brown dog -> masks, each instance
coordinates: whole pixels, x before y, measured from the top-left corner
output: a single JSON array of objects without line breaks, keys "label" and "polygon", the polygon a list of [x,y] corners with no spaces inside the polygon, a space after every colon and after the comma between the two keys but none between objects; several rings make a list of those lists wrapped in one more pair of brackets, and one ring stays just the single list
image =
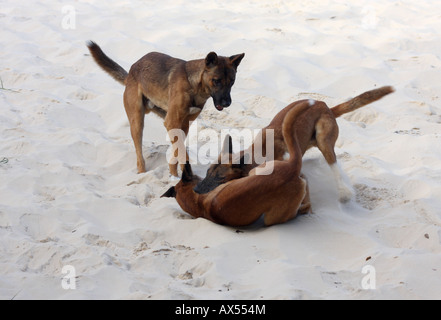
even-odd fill
[{"label": "brown dog", "polygon": [[[338,165],[334,149],[335,143],[338,137],[338,127],[336,118],[344,114],[355,110],[377,100],[394,91],[393,87],[388,86],[366,92],[348,101],[330,109],[324,102],[318,101],[310,101],[312,106],[299,116],[299,121],[297,121],[297,133],[300,148],[303,154],[311,147],[316,146],[320,149],[327,162],[331,167],[337,179],[340,198],[341,201],[347,201],[353,196],[352,188],[344,183],[343,178],[343,173]],[[228,152],[231,154],[226,158],[224,155],[220,156],[217,164],[212,164],[208,170],[205,178],[194,188],[197,193],[206,193],[214,189],[218,186],[231,180],[247,176],[250,171],[258,165],[255,160],[255,150],[266,152],[266,148],[267,130],[274,130],[274,160],[281,160],[287,151],[287,148],[282,131],[282,124],[288,112],[299,104],[303,104],[305,100],[301,100],[290,104],[278,113],[267,127],[263,128],[256,138],[254,143],[248,149],[233,155],[230,141]],[[229,159],[229,163],[221,163],[220,159]],[[225,145],[223,152],[226,152]]]},{"label": "brown dog", "polygon": [[164,124],[170,136],[174,151],[173,158],[169,163],[170,173],[177,177],[177,161],[183,165],[188,158],[186,151],[178,154],[178,150],[185,150],[184,141],[189,129],[190,122],[197,118],[208,99],[212,97],[216,109],[220,111],[229,106],[232,102],[230,94],[231,88],[234,83],[237,68],[245,54],[240,54],[229,57],[222,57],[213,52],[209,53],[205,59],[186,61],[155,52],[149,53],[133,64],[128,73],[119,65],[104,54],[98,45],[91,41],[87,45],[91,54],[97,63],[116,80],[125,86],[124,99],[124,105],[130,124],[130,128],[136,151],[138,173],[145,172],[145,163],[142,152],[142,143],[145,114],[152,112],[165,119]]},{"label": "brown dog", "polygon": [[298,104],[287,113],[282,125],[282,132],[290,156],[289,160],[277,160],[272,163],[272,173],[268,175],[257,175],[253,169],[247,177],[230,181],[205,194],[198,194],[192,189],[201,179],[193,174],[189,163],[185,166],[181,180],[176,186],[170,188],[162,197],[175,197],[182,209],[195,217],[202,217],[219,224],[234,226],[243,226],[251,224],[264,214],[264,222],[266,226],[282,223],[294,218],[297,214],[308,212],[310,207],[307,185],[307,181],[301,177],[302,155],[298,139],[299,126],[303,114],[310,108],[308,100]]}]

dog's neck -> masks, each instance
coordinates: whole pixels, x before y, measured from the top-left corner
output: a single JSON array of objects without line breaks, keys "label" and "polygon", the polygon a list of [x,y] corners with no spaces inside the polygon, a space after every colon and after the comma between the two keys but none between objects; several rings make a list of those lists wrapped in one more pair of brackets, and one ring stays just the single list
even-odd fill
[{"label": "dog's neck", "polygon": [[204,74],[205,68],[205,60],[201,59],[199,60],[192,60],[187,62],[185,67],[187,75],[188,80],[190,85],[193,89],[194,94],[195,106],[204,105],[206,101],[211,97],[207,89],[203,84],[204,83],[202,78]]}]

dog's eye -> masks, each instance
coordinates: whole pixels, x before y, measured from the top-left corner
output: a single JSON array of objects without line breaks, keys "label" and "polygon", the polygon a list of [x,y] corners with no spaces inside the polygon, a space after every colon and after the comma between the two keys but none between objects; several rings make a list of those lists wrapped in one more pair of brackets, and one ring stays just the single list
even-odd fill
[{"label": "dog's eye", "polygon": [[222,80],[220,79],[212,79],[213,84],[216,86],[222,85],[221,84]]}]

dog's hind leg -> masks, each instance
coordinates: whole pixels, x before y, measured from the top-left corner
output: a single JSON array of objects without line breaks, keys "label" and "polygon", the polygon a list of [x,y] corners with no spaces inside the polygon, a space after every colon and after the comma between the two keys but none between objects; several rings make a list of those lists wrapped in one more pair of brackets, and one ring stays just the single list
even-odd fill
[{"label": "dog's hind leg", "polygon": [[125,108],[129,121],[131,133],[132,138],[135,146],[137,161],[137,165],[138,173],[146,172],[145,161],[143,157],[142,148],[143,133],[144,123],[144,118],[147,110],[144,105],[142,97],[142,93],[137,86],[131,86],[127,85],[124,94],[124,104]]},{"label": "dog's hind leg", "polygon": [[338,137],[338,127],[336,121],[330,117],[324,116],[317,121],[316,128],[316,136],[317,146],[322,153],[325,159],[331,168],[336,180],[340,199],[341,202],[347,202],[353,197],[354,193],[353,189],[349,182],[349,179],[342,170],[337,162],[337,160],[334,149],[336,141]]},{"label": "dog's hind leg", "polygon": [[335,163],[330,166],[333,172],[337,182],[339,195],[339,198],[341,202],[347,202],[351,200],[351,199],[354,195],[354,191],[349,181],[349,179],[340,166],[336,161]]}]

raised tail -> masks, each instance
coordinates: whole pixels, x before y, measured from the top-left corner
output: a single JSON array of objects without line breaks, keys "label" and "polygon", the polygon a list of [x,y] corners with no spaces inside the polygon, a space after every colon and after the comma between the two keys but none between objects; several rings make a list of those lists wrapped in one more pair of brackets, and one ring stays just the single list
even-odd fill
[{"label": "raised tail", "polygon": [[353,111],[366,105],[378,100],[387,95],[395,91],[393,87],[389,86],[385,86],[380,88],[368,91],[348,101],[331,108],[331,110],[336,118],[342,115]]},{"label": "raised tail", "polygon": [[87,46],[92,56],[98,65],[111,76],[117,81],[124,85],[125,85],[125,81],[128,75],[128,73],[119,65],[114,61],[104,54],[104,53],[98,45],[92,41],[87,42]]},{"label": "raised tail", "polygon": [[305,101],[300,103],[290,110],[286,115],[283,122],[282,129],[283,136],[289,153],[290,157],[288,161],[294,163],[296,170],[300,173],[301,166],[302,162],[302,152],[299,145],[297,137],[296,128],[296,122],[300,114],[310,107],[309,101]]}]

